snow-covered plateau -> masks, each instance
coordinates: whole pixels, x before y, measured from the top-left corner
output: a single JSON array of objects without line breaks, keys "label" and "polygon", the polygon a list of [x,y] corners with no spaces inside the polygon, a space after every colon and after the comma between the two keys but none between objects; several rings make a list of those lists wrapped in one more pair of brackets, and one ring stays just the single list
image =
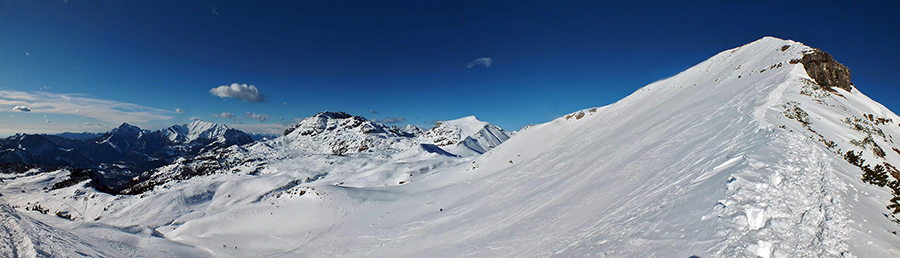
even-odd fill
[{"label": "snow-covered plateau", "polygon": [[[793,41],[767,37],[737,48],[727,50],[670,78],[653,83],[608,106],[589,108],[511,134],[471,117],[442,122],[429,131],[392,127],[341,112],[323,112],[300,122],[278,138],[206,152],[150,171],[135,179],[133,186],[117,196],[97,191],[88,180],[63,184],[75,174],[69,169],[0,174],[0,257],[206,257],[708,257],[900,257],[900,227],[889,206],[898,189],[900,145],[893,142],[893,135],[900,137],[900,117],[849,84],[849,71],[823,52]],[[184,128],[172,128],[168,139],[184,141],[198,137]]]}]

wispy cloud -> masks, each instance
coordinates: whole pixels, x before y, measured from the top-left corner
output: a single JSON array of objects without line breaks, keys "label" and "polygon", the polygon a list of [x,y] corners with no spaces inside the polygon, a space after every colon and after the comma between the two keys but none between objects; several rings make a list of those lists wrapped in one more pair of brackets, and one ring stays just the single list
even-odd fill
[{"label": "wispy cloud", "polygon": [[75,124],[75,127],[79,128],[98,129],[103,129],[110,128],[109,126],[98,123],[88,122],[86,123]]},{"label": "wispy cloud", "polygon": [[32,110],[26,106],[16,106],[11,110],[15,111],[24,112],[29,112]]},{"label": "wispy cloud", "polygon": [[202,121],[203,119],[199,117],[194,116],[194,117],[189,118],[189,120],[194,121]]},{"label": "wispy cloud", "polygon": [[281,135],[288,126],[288,125],[279,124],[242,124],[228,125],[231,127],[238,129],[247,133],[257,133],[274,134]]},{"label": "wispy cloud", "polygon": [[168,115],[170,111],[128,103],[109,100],[90,98],[82,94],[59,94],[44,92],[29,92],[0,90],[0,106],[13,106],[13,110],[20,106],[35,113],[60,114],[73,115],[97,119],[97,120],[116,124],[126,121],[130,123],[145,123],[152,120],[165,120],[174,118]]},{"label": "wispy cloud", "polygon": [[479,58],[472,61],[465,66],[469,69],[473,69],[473,68],[478,65],[482,65],[487,68],[488,67],[490,67],[493,62],[494,61],[490,58],[486,57],[482,58]]},{"label": "wispy cloud", "polygon": [[46,122],[50,120],[44,120],[43,122],[22,124],[3,124],[0,128],[0,136],[6,136],[18,133],[44,133],[51,134],[67,132],[105,132],[112,128],[112,127],[97,123],[92,122],[73,124],[66,123]]},{"label": "wispy cloud", "polygon": [[267,98],[266,96],[260,93],[256,86],[252,85],[234,83],[230,85],[224,85],[214,88],[212,88],[209,92],[214,95],[223,98],[233,98],[242,100],[246,102],[252,103],[265,102]]},{"label": "wispy cloud", "polygon": [[370,109],[369,112],[373,114],[378,114],[378,111],[374,110],[375,109]]},{"label": "wispy cloud", "polygon": [[269,119],[269,115],[265,114],[259,114],[252,112],[246,112],[245,114],[248,118],[256,120],[259,120],[260,122],[264,122],[268,120]]},{"label": "wispy cloud", "polygon": [[175,110],[176,113],[184,113],[185,111],[183,109],[177,108]]},{"label": "wispy cloud", "polygon": [[407,121],[404,117],[386,117],[386,118],[378,120],[377,121],[384,124],[394,124],[403,123]]}]

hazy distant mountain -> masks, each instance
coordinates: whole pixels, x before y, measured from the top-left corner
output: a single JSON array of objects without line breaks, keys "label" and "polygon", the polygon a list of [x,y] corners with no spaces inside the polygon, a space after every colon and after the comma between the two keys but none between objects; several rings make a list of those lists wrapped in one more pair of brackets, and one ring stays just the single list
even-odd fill
[{"label": "hazy distant mountain", "polygon": [[268,140],[280,137],[281,136],[283,135],[278,134],[258,133],[257,133],[248,133],[249,136],[255,141],[259,141]]},{"label": "hazy distant mountain", "polygon": [[91,166],[93,163],[89,158],[74,150],[70,147],[62,146],[50,140],[53,136],[30,134],[16,134],[16,135],[0,140],[0,163],[7,163],[20,162],[28,164],[38,164],[48,166],[69,166],[82,167]]},{"label": "hazy distant mountain", "polygon": [[97,133],[85,132],[77,133],[69,132],[65,132],[63,133],[55,134],[55,136],[58,136],[64,138],[75,140],[84,140],[94,138],[96,138],[101,136],[105,133]]}]

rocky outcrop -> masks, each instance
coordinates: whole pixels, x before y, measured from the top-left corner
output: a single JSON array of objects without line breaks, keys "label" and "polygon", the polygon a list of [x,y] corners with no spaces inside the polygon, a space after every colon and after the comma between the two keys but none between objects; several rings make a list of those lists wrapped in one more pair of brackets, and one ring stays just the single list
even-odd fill
[{"label": "rocky outcrop", "polygon": [[822,87],[830,91],[834,91],[833,87],[841,88],[848,92],[852,91],[853,85],[850,79],[850,70],[842,64],[835,61],[831,55],[823,51],[816,49],[805,53],[800,61],[803,65],[808,75],[816,81]]}]

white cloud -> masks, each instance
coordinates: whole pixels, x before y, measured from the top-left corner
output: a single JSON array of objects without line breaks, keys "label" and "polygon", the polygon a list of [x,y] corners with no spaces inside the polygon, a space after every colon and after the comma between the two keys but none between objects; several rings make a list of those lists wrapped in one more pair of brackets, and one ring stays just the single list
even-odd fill
[{"label": "white cloud", "polygon": [[242,100],[250,103],[265,102],[267,97],[259,92],[256,86],[252,85],[234,83],[230,85],[224,85],[214,88],[212,88],[209,92],[214,95],[223,98],[233,98]]},{"label": "white cloud", "polygon": [[484,58],[479,58],[472,61],[465,66],[469,69],[473,69],[476,65],[482,65],[485,67],[490,67],[493,62],[491,58],[486,57]]},{"label": "white cloud", "polygon": [[378,114],[378,111],[374,110],[375,109],[370,109],[369,112],[373,114]]},{"label": "white cloud", "polygon": [[239,118],[235,115],[233,113],[223,112],[223,113],[216,115],[217,114],[213,114],[214,117],[217,117],[227,119],[231,119],[237,121],[239,121],[240,118]]},{"label": "white cloud", "polygon": [[26,106],[16,106],[11,110],[15,111],[24,112],[31,112],[31,109]]},{"label": "white cloud", "polygon": [[193,116],[195,117],[192,117],[188,120],[195,121],[202,121],[203,119],[199,117]]},{"label": "white cloud", "polygon": [[177,113],[184,113],[184,110],[179,108],[176,108],[175,111]]},{"label": "white cloud", "polygon": [[90,98],[80,94],[59,94],[43,92],[29,92],[0,90],[0,106],[22,106],[35,113],[58,114],[74,115],[84,117],[93,118],[103,122],[117,124],[127,121],[131,123],[145,123],[152,120],[163,120],[172,119],[173,117],[166,115],[169,111],[134,104],[108,100]]},{"label": "white cloud", "polygon": [[265,114],[259,114],[252,112],[246,112],[245,114],[248,118],[258,120],[261,122],[264,122],[268,120],[269,119],[269,115]]},{"label": "white cloud", "polygon": [[404,117],[387,117],[385,118],[377,121],[384,124],[394,124],[403,123],[407,121]]}]

